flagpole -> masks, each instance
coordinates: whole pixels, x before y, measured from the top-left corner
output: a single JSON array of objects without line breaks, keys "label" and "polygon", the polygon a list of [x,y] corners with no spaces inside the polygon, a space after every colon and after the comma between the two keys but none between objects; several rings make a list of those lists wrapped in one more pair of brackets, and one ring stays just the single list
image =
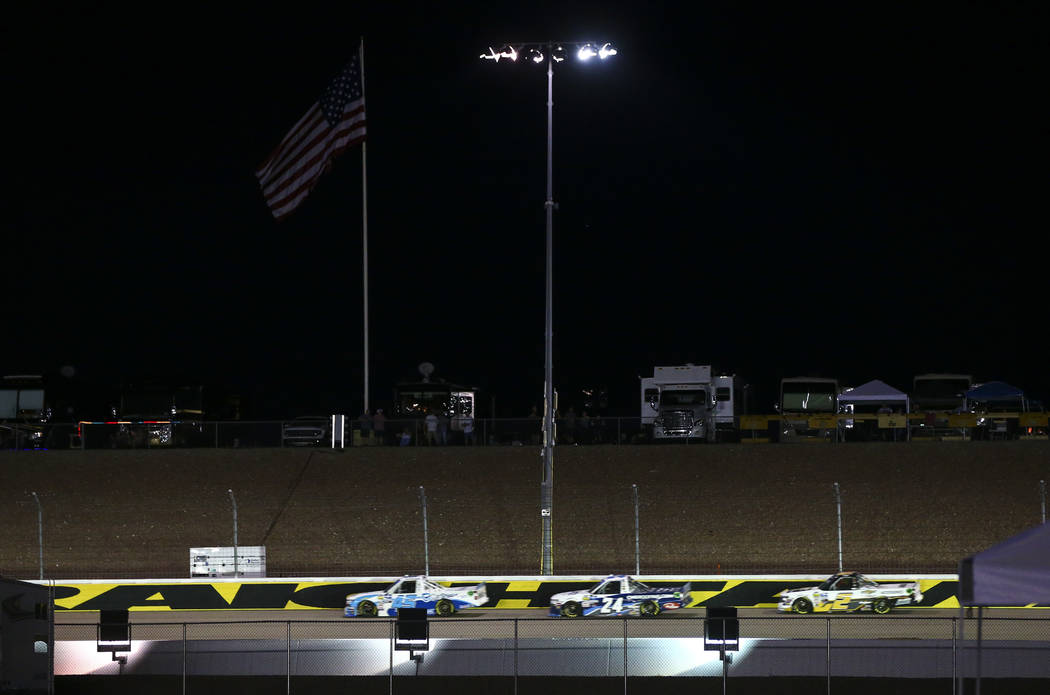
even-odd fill
[{"label": "flagpole", "polygon": [[[366,153],[367,141],[362,141],[361,146],[362,184],[362,207],[363,223],[362,241],[363,315],[363,390],[364,412],[370,412],[369,390],[369,312],[368,289],[368,233]],[[359,56],[361,72],[361,101],[365,103],[364,37],[360,39]]]}]

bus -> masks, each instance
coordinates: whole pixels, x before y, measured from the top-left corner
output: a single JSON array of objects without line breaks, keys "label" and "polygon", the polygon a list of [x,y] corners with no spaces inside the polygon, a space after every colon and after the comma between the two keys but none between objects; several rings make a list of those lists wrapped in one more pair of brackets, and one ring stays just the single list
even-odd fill
[{"label": "bus", "polygon": [[778,408],[782,418],[780,430],[781,441],[789,441],[798,438],[829,440],[835,441],[838,437],[838,428],[836,418],[839,410],[838,397],[840,391],[838,379],[830,378],[801,376],[797,377],[782,378],[780,385],[780,398]]}]

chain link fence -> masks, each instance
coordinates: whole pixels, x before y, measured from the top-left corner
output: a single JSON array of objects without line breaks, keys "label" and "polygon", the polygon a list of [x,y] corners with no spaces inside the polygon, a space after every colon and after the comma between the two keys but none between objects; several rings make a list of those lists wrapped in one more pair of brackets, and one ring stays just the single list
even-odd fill
[{"label": "chain link fence", "polygon": [[54,668],[58,690],[95,679],[107,693],[138,692],[147,685],[153,693],[215,692],[217,688],[232,687],[259,692],[342,692],[411,693],[440,691],[502,693],[604,692],[615,693],[697,692],[855,692],[860,678],[900,692],[954,693],[960,680],[971,689],[978,675],[991,692],[1036,692],[1050,684],[1050,617],[987,617],[980,621],[957,617],[883,616],[775,616],[739,617],[740,647],[724,663],[717,647],[705,648],[705,621],[702,616],[663,617],[654,620],[611,618],[578,621],[541,618],[457,618],[429,620],[429,649],[418,653],[394,649],[395,621],[388,619],[237,622],[131,623],[131,651],[117,656],[97,649],[95,624],[55,624]]},{"label": "chain link fence", "polygon": [[[0,426],[0,449],[120,449],[328,447],[332,446],[331,420],[325,417],[288,420],[232,421],[190,421],[162,420],[146,422],[98,421]],[[955,415],[963,423],[953,427],[936,427],[918,415],[910,416],[908,428],[881,425],[875,416],[837,416],[838,427],[825,428],[817,439],[831,443],[885,442],[903,444],[911,440],[920,443],[978,440],[1005,441],[1022,439],[1048,441],[1047,413],[1021,413],[1003,421],[970,416]],[[341,446],[539,446],[543,443],[541,418],[476,418],[470,434],[458,423],[452,427],[443,425],[431,433],[421,419],[387,419],[381,432],[348,416],[345,422],[346,436]],[[556,444],[565,446],[657,444],[703,444],[702,440],[686,438],[654,439],[640,417],[586,416],[556,417]],[[799,439],[788,430],[782,432],[780,415],[755,415],[739,417],[739,429],[725,431],[724,441],[759,442],[793,442]]]}]

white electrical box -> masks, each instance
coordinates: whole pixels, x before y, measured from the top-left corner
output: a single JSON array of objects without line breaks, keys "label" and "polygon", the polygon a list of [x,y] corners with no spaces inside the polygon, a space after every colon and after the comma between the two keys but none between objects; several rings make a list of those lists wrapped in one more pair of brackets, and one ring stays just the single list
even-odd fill
[{"label": "white electrical box", "polygon": [[190,548],[190,577],[214,577],[218,578],[235,577],[266,577],[266,555],[265,546],[230,546],[226,547],[210,547]]}]

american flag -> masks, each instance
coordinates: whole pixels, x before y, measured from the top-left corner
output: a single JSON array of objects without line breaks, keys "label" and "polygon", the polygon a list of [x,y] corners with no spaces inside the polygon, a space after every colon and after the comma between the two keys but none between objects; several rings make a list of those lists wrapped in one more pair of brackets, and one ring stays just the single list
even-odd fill
[{"label": "american flag", "polygon": [[295,125],[256,172],[264,197],[274,217],[279,220],[294,211],[315,186],[323,173],[329,169],[332,161],[347,148],[364,141],[366,129],[365,107],[361,73],[360,55],[353,57],[342,71],[329,85],[322,96]]}]

